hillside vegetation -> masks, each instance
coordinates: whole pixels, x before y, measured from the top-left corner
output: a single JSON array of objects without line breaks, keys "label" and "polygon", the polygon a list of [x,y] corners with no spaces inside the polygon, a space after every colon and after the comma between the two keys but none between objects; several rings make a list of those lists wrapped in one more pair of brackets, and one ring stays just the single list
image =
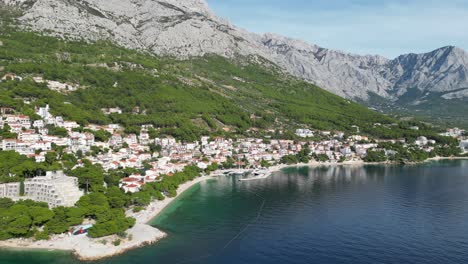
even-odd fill
[{"label": "hillside vegetation", "polygon": [[360,101],[365,105],[373,106],[384,112],[407,119],[409,118],[422,121],[429,122],[436,125],[453,127],[456,126],[464,129],[468,129],[468,120],[465,113],[468,113],[468,99],[464,98],[455,98],[448,100],[443,97],[448,95],[448,93],[438,92],[440,93],[424,93],[416,89],[411,89],[396,102],[383,98],[375,94],[370,94],[370,102]]},{"label": "hillside vegetation", "polygon": [[[360,127],[362,132],[376,136],[387,137],[403,136],[407,133],[414,134],[420,132],[406,131],[407,124],[385,129],[373,126],[374,123],[388,124],[395,123],[393,119],[325,91],[309,83],[299,80],[281,72],[272,63],[256,57],[240,58],[234,62],[218,56],[208,56],[182,61],[166,57],[162,58],[118,47],[108,42],[89,43],[63,40],[34,33],[22,32],[4,24],[2,28],[0,54],[0,67],[4,73],[14,73],[23,77],[23,81],[0,82],[0,105],[11,107],[22,113],[33,115],[34,107],[49,104],[53,114],[84,124],[91,123],[99,124],[118,123],[123,124],[127,132],[138,132],[141,125],[151,124],[158,128],[157,133],[171,135],[181,139],[194,140],[202,134],[245,133],[253,128],[260,131],[284,129],[289,131],[304,126],[320,130],[339,130],[347,132],[355,131],[354,125]],[[40,76],[45,80],[56,81],[78,87],[76,91],[56,91],[49,89],[45,83],[37,83],[31,78]],[[123,114],[103,115],[101,108],[120,107]]]}]

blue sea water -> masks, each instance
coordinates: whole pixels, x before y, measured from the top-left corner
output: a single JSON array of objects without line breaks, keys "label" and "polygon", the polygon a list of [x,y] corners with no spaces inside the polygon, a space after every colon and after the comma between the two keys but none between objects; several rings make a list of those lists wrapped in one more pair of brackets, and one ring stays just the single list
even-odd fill
[{"label": "blue sea water", "polygon": [[[306,168],[290,168],[275,174],[267,179],[240,183],[235,178],[227,177],[201,183],[186,192],[152,223],[169,234],[167,238],[154,245],[132,251],[120,256],[100,261],[95,263],[248,263],[256,264],[269,263],[325,264],[336,263],[468,263],[468,161],[442,161],[416,165],[368,166],[345,166]],[[68,253],[50,252],[0,251],[0,263],[80,263]]]}]

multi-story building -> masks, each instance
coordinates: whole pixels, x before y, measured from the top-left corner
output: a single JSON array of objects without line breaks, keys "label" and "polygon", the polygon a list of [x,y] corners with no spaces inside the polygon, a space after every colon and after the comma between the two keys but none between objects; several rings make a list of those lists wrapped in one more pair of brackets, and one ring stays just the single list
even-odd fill
[{"label": "multi-story building", "polygon": [[298,136],[303,138],[312,137],[314,136],[314,132],[308,129],[297,129],[295,133]]},{"label": "multi-story building", "polygon": [[47,172],[45,176],[36,177],[25,181],[25,187],[24,194],[26,197],[36,201],[44,202],[48,203],[50,207],[64,206],[67,207],[73,206],[80,198],[83,194],[83,192],[79,190],[78,183],[78,179],[74,177],[68,177],[61,171],[54,172]]},{"label": "multi-story building", "polygon": [[15,183],[12,183],[0,184],[0,197],[14,198],[20,195],[20,183],[18,182]]},{"label": "multi-story building", "polygon": [[5,151],[16,151],[17,143],[18,140],[16,139],[3,139],[2,142],[2,150]]},{"label": "multi-story building", "polygon": [[47,120],[51,117],[49,110],[50,110],[49,105],[46,105],[46,107],[42,107],[38,109],[37,108],[36,114],[40,116],[42,119]]}]

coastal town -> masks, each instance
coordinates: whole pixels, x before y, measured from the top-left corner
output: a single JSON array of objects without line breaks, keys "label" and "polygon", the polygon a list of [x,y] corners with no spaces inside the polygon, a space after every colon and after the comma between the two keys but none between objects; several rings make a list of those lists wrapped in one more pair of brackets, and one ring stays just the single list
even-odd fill
[{"label": "coastal town", "polygon": [[[228,168],[260,168],[285,163],[285,157],[295,156],[307,149],[306,155],[322,162],[331,163],[338,163],[346,161],[363,162],[370,151],[379,150],[379,142],[400,143],[408,147],[414,147],[428,153],[434,150],[436,142],[423,136],[419,137],[411,144],[404,139],[378,140],[356,133],[345,138],[345,132],[335,131],[313,131],[309,129],[298,129],[294,132],[300,140],[245,138],[235,139],[205,136],[194,142],[180,142],[173,138],[151,138],[147,130],[155,128],[150,125],[142,126],[139,135],[133,134],[124,135],[122,126],[117,124],[103,125],[88,125],[84,127],[73,121],[64,121],[62,117],[51,115],[49,105],[35,109],[40,118],[32,121],[29,116],[17,114],[11,108],[0,108],[0,129],[18,136],[14,138],[2,138],[1,147],[3,151],[13,151],[33,159],[38,163],[45,162],[47,153],[53,152],[55,147],[63,147],[67,153],[79,156],[101,166],[105,171],[131,168],[142,171],[120,180],[120,187],[127,192],[137,192],[146,182],[156,182],[161,175],[169,175],[182,170],[189,165],[195,165],[203,171],[213,164],[228,164]],[[448,130],[440,135],[458,139],[461,152],[468,152],[468,141],[465,137],[465,131],[457,128]],[[0,185],[5,191],[0,192],[0,196],[14,197],[19,195],[19,186],[10,183],[8,188]],[[67,132],[61,136],[48,134],[50,128],[60,128]],[[96,139],[94,132],[100,132],[110,135],[106,141]],[[103,111],[115,112],[120,109],[103,109]],[[382,149],[387,154],[392,154],[392,150]],[[319,135],[321,140],[309,140]]]},{"label": "coastal town", "polygon": [[436,1],[356,1],[114,0],[0,0],[0,264],[71,263],[175,263],[319,264],[467,263],[468,172],[468,31],[460,29],[468,20],[468,0]]},{"label": "coastal town", "polygon": [[[207,133],[193,141],[181,140],[161,132],[161,128],[152,124],[140,125],[129,132],[124,125],[115,123],[98,124],[77,122],[59,115],[47,104],[38,104],[33,97],[15,98],[28,106],[27,114],[16,107],[0,106],[0,162],[0,201],[1,215],[5,220],[0,231],[0,248],[42,249],[71,251],[81,260],[95,260],[121,254],[131,249],[157,242],[168,234],[148,224],[184,191],[199,183],[219,177],[233,176],[240,181],[258,181],[267,178],[276,171],[289,166],[327,166],[393,163],[409,164],[442,158],[466,158],[468,153],[468,138],[465,130],[456,128],[435,132],[424,124],[415,122],[405,126],[395,123],[373,123],[374,130],[399,131],[393,134],[399,136],[381,138],[361,132],[361,127],[353,125],[344,131],[315,129],[311,126],[300,125],[287,129],[267,129],[261,133],[247,135],[231,133],[211,135]],[[84,88],[76,84],[45,80],[41,77],[33,77],[32,81],[58,93],[65,94]],[[99,109],[104,116],[117,116],[127,114],[119,106]],[[23,78],[14,74],[7,74],[0,80],[22,82]],[[131,116],[145,115],[146,111],[135,105],[131,111]],[[229,132],[230,128],[224,127],[223,132]]]},{"label": "coastal town", "polygon": [[[294,132],[294,139],[281,139],[281,136],[245,137],[202,136],[196,141],[182,141],[170,136],[161,137],[153,135],[159,128],[149,124],[141,126],[139,133],[126,133],[124,127],[118,124],[97,125],[93,124],[82,125],[55,115],[48,104],[34,108],[34,115],[26,115],[8,107],[0,107],[1,153],[13,153],[27,159],[31,167],[23,170],[21,175],[10,170],[4,172],[0,185],[0,199],[5,203],[27,201],[46,204],[56,214],[65,208],[74,208],[81,212],[76,219],[54,231],[52,237],[43,226],[33,234],[26,229],[19,237],[27,236],[26,241],[7,233],[0,243],[0,247],[71,250],[82,260],[91,260],[112,256],[163,238],[166,234],[146,224],[181,193],[195,184],[217,176],[234,175],[241,176],[240,180],[257,180],[266,178],[273,172],[286,166],[336,165],[343,164],[360,164],[376,162],[417,162],[440,156],[449,157],[456,155],[465,155],[468,151],[468,140],[463,129],[453,128],[439,134],[446,142],[438,142],[430,137],[422,136],[409,140],[405,138],[385,139],[376,139],[360,133],[358,125],[350,128],[353,132],[314,130],[310,128],[297,128]],[[94,207],[83,209],[75,206],[86,204],[90,196],[99,192],[117,196],[127,201],[114,206],[120,206],[118,216],[124,224],[110,232],[108,227],[113,225],[112,220],[103,221]],[[105,191],[110,183],[104,180],[93,182],[90,165],[110,175],[119,175],[115,188]],[[122,114],[122,110],[117,107],[100,109],[104,115]],[[184,175],[170,188],[157,187],[178,175]],[[66,84],[48,83],[69,90]],[[71,174],[81,169],[83,173],[79,176]],[[104,210],[113,211],[112,206],[106,205]],[[420,127],[412,126],[410,130],[417,131]],[[32,164],[49,166],[34,168]],[[5,78],[15,79],[19,78],[12,75]],[[375,127],[388,126],[376,123]],[[129,198],[134,202],[128,206]],[[84,213],[89,209],[94,213]],[[93,236],[86,236],[91,231]]]}]

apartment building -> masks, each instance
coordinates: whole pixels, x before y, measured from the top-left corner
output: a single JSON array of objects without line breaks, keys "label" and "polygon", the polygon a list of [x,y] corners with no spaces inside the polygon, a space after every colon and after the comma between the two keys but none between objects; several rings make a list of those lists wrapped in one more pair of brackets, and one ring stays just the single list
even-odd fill
[{"label": "apartment building", "polygon": [[20,197],[20,183],[16,183],[0,184],[0,197],[6,197],[14,199],[30,199],[39,202],[46,202],[51,208],[60,206],[71,207],[83,196],[84,192],[79,190],[78,179],[74,177],[68,177],[61,171],[57,171],[53,172],[47,172],[45,176],[39,176],[31,179],[27,179],[24,183],[24,195]]},{"label": "apartment building", "polygon": [[20,195],[20,183],[16,182],[17,183],[12,183],[0,184],[0,197],[2,198],[6,197],[7,198],[14,198]]},{"label": "apartment building", "polygon": [[36,177],[25,181],[25,196],[30,199],[37,201],[48,203],[50,207],[64,206],[69,207],[73,206],[80,198],[84,193],[78,189],[78,179],[74,177],[68,177],[61,171],[57,171],[55,172],[47,172],[45,176]]}]

